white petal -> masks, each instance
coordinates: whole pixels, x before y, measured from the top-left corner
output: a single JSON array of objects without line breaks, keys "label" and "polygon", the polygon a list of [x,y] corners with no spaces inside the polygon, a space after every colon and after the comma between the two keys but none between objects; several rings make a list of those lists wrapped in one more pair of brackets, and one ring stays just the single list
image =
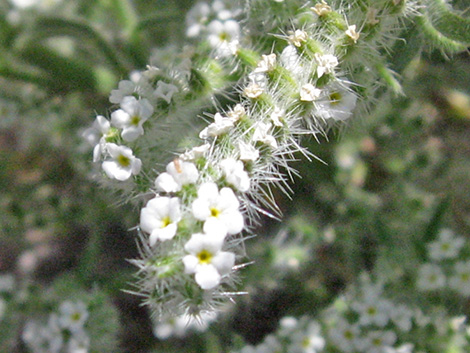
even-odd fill
[{"label": "white petal", "polygon": [[185,268],[185,273],[191,274],[195,272],[199,262],[196,256],[192,255],[185,255],[187,256],[183,257],[183,261]]},{"label": "white petal", "polygon": [[150,245],[152,246],[155,244],[156,240],[164,241],[172,239],[175,235],[177,230],[177,226],[176,223],[171,223],[166,226],[167,227],[161,228],[157,228],[153,230],[151,235],[150,238]]},{"label": "white petal", "polygon": [[203,266],[198,266],[195,278],[196,281],[202,289],[207,290],[211,289],[217,286],[220,282],[221,275],[217,271],[214,266],[210,265],[201,265]]},{"label": "white petal", "polygon": [[131,169],[127,168],[123,168],[120,166],[114,161],[104,161],[102,165],[102,167],[105,172],[109,178],[114,178],[120,181],[122,181],[126,180],[130,177],[132,173]]},{"label": "white petal", "polygon": [[229,273],[233,267],[235,263],[235,256],[233,253],[229,252],[219,252],[212,260],[212,265],[218,270],[219,274],[223,276],[224,275]]},{"label": "white petal", "polygon": [[205,199],[198,198],[193,202],[192,207],[192,212],[194,217],[198,220],[204,221],[211,216],[211,213],[210,206],[207,200]]},{"label": "white petal", "polygon": [[144,134],[144,130],[143,130],[142,126],[129,126],[125,128],[124,129],[121,134],[122,137],[124,141],[130,142],[134,141],[140,136]]},{"label": "white petal", "polygon": [[157,177],[155,181],[155,186],[158,191],[173,192],[175,192],[181,190],[181,187],[169,173],[164,172]]},{"label": "white petal", "polygon": [[129,124],[131,118],[129,114],[120,108],[119,110],[114,111],[111,115],[111,123],[115,126],[119,128],[123,128]]}]

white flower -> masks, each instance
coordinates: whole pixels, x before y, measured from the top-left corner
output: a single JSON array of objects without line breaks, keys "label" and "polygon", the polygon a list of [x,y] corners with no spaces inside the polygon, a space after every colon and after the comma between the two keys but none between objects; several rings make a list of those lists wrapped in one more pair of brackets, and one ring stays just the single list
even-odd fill
[{"label": "white flower", "polygon": [[455,264],[454,269],[455,274],[449,278],[449,287],[455,290],[459,293],[464,296],[470,296],[470,260],[465,262],[459,262]]},{"label": "white flower", "polygon": [[220,166],[227,182],[232,185],[238,190],[242,192],[248,191],[250,187],[250,179],[247,172],[244,170],[244,166],[242,160],[236,160],[233,158],[228,158],[220,161]]},{"label": "white flower", "polygon": [[225,187],[219,191],[216,184],[211,182],[208,182],[201,185],[198,190],[198,198],[192,203],[192,211],[195,218],[204,222],[204,231],[207,233],[218,233],[224,236],[228,233],[232,235],[240,232],[244,226],[244,220],[242,215],[239,210],[239,202],[231,188]]},{"label": "white flower", "polygon": [[142,125],[153,113],[153,108],[147,99],[138,100],[132,96],[128,96],[123,98],[120,104],[121,108],[111,114],[111,123],[117,127],[123,129],[121,136],[126,141],[134,141],[139,136],[145,134]]},{"label": "white flower", "polygon": [[359,322],[362,325],[374,324],[380,327],[384,327],[388,323],[389,319],[389,313],[392,307],[390,302],[383,299],[379,299],[374,296],[370,297],[367,297],[362,301],[355,302],[351,303],[351,308],[355,311],[360,315]]},{"label": "white flower", "polygon": [[424,264],[420,267],[418,272],[417,287],[422,290],[434,290],[439,289],[444,287],[446,283],[446,278],[440,266],[435,264]]},{"label": "white flower", "polygon": [[242,104],[236,104],[234,108],[230,111],[227,114],[230,119],[235,122],[246,116],[246,112]]},{"label": "white flower", "polygon": [[109,178],[113,178],[122,181],[127,180],[131,175],[135,175],[139,174],[142,165],[141,160],[135,157],[131,149],[125,146],[119,146],[113,143],[106,144],[106,150],[113,160],[107,160],[102,163],[102,167],[105,172]]},{"label": "white flower", "polygon": [[154,90],[154,95],[156,98],[160,98],[164,100],[169,104],[174,94],[178,92],[178,89],[175,85],[166,83],[166,82],[159,80],[157,83],[157,87],[155,91]]},{"label": "white flower", "polygon": [[293,44],[293,45],[297,47],[301,47],[303,43],[305,43],[306,42],[308,38],[308,34],[305,31],[297,29],[294,33],[288,37],[289,42]]},{"label": "white flower", "polygon": [[333,73],[334,72],[334,68],[338,65],[338,60],[336,56],[329,54],[322,55],[318,53],[314,53],[314,58],[317,64],[317,74],[318,78],[322,77],[325,74]]},{"label": "white flower", "polygon": [[300,92],[300,100],[302,101],[311,102],[319,98],[321,92],[322,91],[311,84],[309,83],[302,86]]},{"label": "white flower", "polygon": [[206,330],[211,322],[216,319],[217,313],[215,312],[201,312],[197,318],[193,316],[188,314],[184,314],[180,316],[174,317],[172,316],[166,319],[160,320],[155,326],[153,332],[155,336],[161,340],[164,340],[172,336],[175,336],[181,338],[185,336],[187,332],[193,329],[197,331],[202,332]]},{"label": "white flower", "polygon": [[162,173],[156,178],[155,182],[155,186],[158,191],[171,192],[175,192],[180,191],[183,185],[195,183],[199,177],[199,173],[196,167],[193,163],[183,161],[178,158],[168,164],[166,168],[166,172]]},{"label": "white flower", "polygon": [[262,87],[256,83],[252,82],[246,87],[245,88],[243,92],[248,98],[250,98],[254,99],[259,97],[263,94],[264,90],[263,87]]},{"label": "white flower", "polygon": [[385,349],[390,347],[396,342],[397,336],[393,331],[388,330],[386,331],[372,331],[368,333],[365,339],[365,344],[367,353],[384,353]]},{"label": "white flower", "polygon": [[190,9],[187,14],[186,21],[187,28],[186,35],[191,38],[194,37],[199,36],[201,32],[204,28],[204,26],[207,21],[210,14],[211,10],[208,4],[204,2],[199,2]]},{"label": "white flower", "polygon": [[360,344],[360,329],[357,324],[351,325],[345,319],[340,319],[336,325],[330,329],[329,334],[331,341],[342,351],[347,353],[352,352],[356,350]]},{"label": "white flower", "polygon": [[259,151],[255,147],[250,144],[246,143],[242,141],[239,141],[238,145],[239,153],[239,159],[242,161],[249,162],[253,162],[259,158]]},{"label": "white flower", "polygon": [[282,119],[284,119],[285,114],[285,110],[282,109],[278,107],[275,107],[275,108],[271,114],[270,117],[271,120],[275,127],[281,127],[283,126]]},{"label": "white flower", "polygon": [[357,101],[357,97],[354,93],[339,85],[334,85],[325,90],[326,98],[315,101],[316,107],[316,114],[325,120],[332,119],[336,121],[343,121],[351,117]]},{"label": "white flower", "polygon": [[218,136],[227,132],[234,127],[234,120],[230,118],[224,117],[219,113],[214,114],[214,122],[200,132],[199,137],[202,139],[206,139],[211,136]]},{"label": "white flower", "polygon": [[269,146],[274,149],[278,149],[278,145],[276,139],[269,132],[271,129],[272,125],[271,123],[257,122],[254,126],[255,130],[252,137],[253,141],[258,141],[268,145]]},{"label": "white flower", "polygon": [[322,1],[321,3],[317,3],[314,7],[311,7],[311,10],[315,12],[319,17],[323,16],[331,12],[332,10],[330,6],[323,0]]},{"label": "white flower", "polygon": [[263,54],[261,59],[254,71],[256,73],[263,73],[272,71],[276,66],[277,58],[275,53],[271,53],[273,54],[265,55]]},{"label": "white flower", "polygon": [[222,277],[230,272],[235,262],[235,255],[230,252],[221,251],[224,239],[224,237],[217,234],[210,233],[208,234],[196,233],[191,236],[190,240],[186,243],[184,248],[189,254],[184,257],[183,261],[185,268],[185,272],[189,274],[195,274],[195,278],[196,282],[202,289],[207,290],[214,288],[220,283]]},{"label": "white flower", "polygon": [[434,260],[452,259],[457,257],[461,248],[462,248],[465,243],[464,239],[461,237],[455,237],[454,233],[449,229],[444,229],[440,231],[438,239],[428,245],[429,257]]},{"label": "white flower", "polygon": [[89,315],[87,307],[83,302],[79,301],[77,302],[65,301],[60,304],[59,310],[59,324],[61,328],[67,329],[73,332],[77,332],[83,329],[83,327]]},{"label": "white flower", "polygon": [[177,224],[181,219],[180,202],[178,198],[160,197],[158,196],[148,201],[147,205],[141,210],[140,219],[140,226],[142,230],[150,234],[149,243],[152,247],[157,241],[157,240],[164,241],[171,239],[174,237],[177,231]]},{"label": "white flower", "polygon": [[292,335],[292,344],[288,351],[291,352],[314,353],[320,352],[324,348],[325,344],[325,339],[321,336],[320,332],[320,328],[319,324],[312,320],[304,332],[294,332]]},{"label": "white flower", "polygon": [[356,31],[356,25],[350,25],[346,31],[345,30],[345,34],[349,37],[356,43],[360,36],[360,33]]},{"label": "white flower", "polygon": [[216,49],[217,54],[223,57],[229,56],[234,53],[238,44],[238,38],[240,34],[240,27],[237,21],[233,20],[227,20],[223,22],[218,20],[214,20],[209,23],[208,28],[209,35],[208,36],[208,42],[212,48]]},{"label": "white flower", "polygon": [[197,159],[206,155],[206,154],[210,149],[211,145],[208,143],[192,148],[191,150],[187,151],[181,155],[180,156],[181,159],[185,161],[193,161]]},{"label": "white flower", "polygon": [[105,117],[98,115],[95,120],[92,126],[84,131],[82,135],[90,144],[90,145],[94,146],[93,153],[93,161],[98,162],[104,149],[104,145],[106,144],[106,139],[111,132],[111,126],[109,121]]},{"label": "white flower", "polygon": [[121,80],[118,85],[118,89],[112,90],[111,92],[110,99],[109,97],[110,102],[116,104],[120,104],[124,97],[128,96],[132,96],[132,95],[136,90],[136,82],[134,82],[130,80]]}]

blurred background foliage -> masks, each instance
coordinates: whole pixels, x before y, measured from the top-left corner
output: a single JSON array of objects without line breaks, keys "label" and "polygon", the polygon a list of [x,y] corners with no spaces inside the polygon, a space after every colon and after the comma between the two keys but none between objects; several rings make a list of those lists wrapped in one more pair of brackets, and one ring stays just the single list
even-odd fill
[{"label": "blurred background foliage", "polygon": [[[27,352],[20,338],[25,319],[39,314],[63,298],[85,297],[103,308],[101,325],[108,327],[110,347],[100,351],[147,352],[177,352],[224,351],[234,339],[233,333],[254,344],[276,328],[278,320],[285,315],[316,314],[363,271],[377,269],[406,286],[405,270],[414,268],[426,242],[434,239],[439,228],[448,227],[468,238],[470,230],[470,56],[466,51],[449,59],[438,50],[416,58],[402,72],[405,96],[383,94],[369,116],[359,116],[342,131],[333,131],[319,144],[312,139],[304,142],[324,163],[299,161],[296,166],[302,176],[293,182],[294,202],[279,192],[278,201],[284,213],[284,222],[262,219],[255,238],[249,240],[248,258],[256,261],[242,270],[245,285],[239,289],[250,293],[238,299],[207,335],[195,334],[190,341],[177,339],[161,342],[154,338],[148,314],[139,304],[139,299],[122,291],[131,287],[133,269],[126,260],[138,256],[132,229],[137,223],[138,211],[126,205],[118,205],[109,192],[96,186],[90,178],[91,152],[79,135],[93,121],[95,113],[107,113],[109,92],[133,70],[144,69],[152,54],[162,55],[164,46],[180,47],[184,42],[184,15],[194,1],[147,0],[44,1],[20,10],[7,0],[0,4],[0,210],[0,274],[14,274],[18,288],[0,324],[0,352]],[[454,301],[447,310],[470,315],[470,303]],[[418,302],[416,295],[406,300]]]}]

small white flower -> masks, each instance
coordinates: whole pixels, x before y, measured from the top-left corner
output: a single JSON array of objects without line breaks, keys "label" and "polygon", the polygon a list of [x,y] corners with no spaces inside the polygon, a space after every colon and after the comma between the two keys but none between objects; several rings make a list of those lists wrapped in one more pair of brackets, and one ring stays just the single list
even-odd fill
[{"label": "small white flower", "polygon": [[129,80],[121,80],[118,85],[118,89],[112,90],[111,92],[110,99],[109,97],[110,102],[116,104],[120,104],[124,97],[128,96],[132,96],[132,95],[136,90],[136,82]]},{"label": "small white flower", "polygon": [[201,157],[204,157],[210,149],[211,145],[208,143],[192,148],[191,150],[187,151],[181,155],[180,156],[181,159],[185,161],[193,161]]},{"label": "small white flower", "polygon": [[80,301],[76,302],[66,301],[62,302],[59,308],[59,319],[58,317],[60,327],[66,329],[70,330],[72,332],[77,332],[83,329],[85,323],[88,318],[89,314],[86,305]]},{"label": "small white flower", "polygon": [[172,316],[166,319],[160,320],[155,326],[153,331],[155,336],[161,340],[165,340],[172,336],[175,336],[181,338],[185,336],[189,331],[194,330],[201,332],[205,331],[208,327],[211,322],[216,319],[217,313],[215,312],[201,312],[197,318],[188,314],[184,314],[180,316],[174,317]]},{"label": "small white flower", "polygon": [[283,126],[283,122],[282,121],[284,118],[285,114],[285,110],[282,109],[278,107],[275,107],[274,111],[271,113],[270,118],[275,127],[281,127]]},{"label": "small white flower", "polygon": [[455,290],[459,293],[464,296],[470,296],[470,260],[465,262],[459,262],[455,264],[454,269],[454,275],[450,277],[449,282],[449,287]]},{"label": "small white flower", "polygon": [[204,222],[204,231],[207,233],[218,233],[223,235],[240,233],[244,226],[244,220],[242,215],[239,210],[239,201],[231,188],[225,187],[219,191],[216,184],[211,182],[208,182],[201,185],[198,190],[198,198],[192,203],[192,212],[195,218]]},{"label": "small white flower", "polygon": [[190,38],[199,36],[205,25],[211,12],[211,8],[206,2],[200,2],[195,5],[188,11],[186,19],[186,23],[187,27],[186,34]]},{"label": "small white flower", "polygon": [[259,85],[256,83],[252,82],[244,89],[243,93],[249,98],[255,99],[259,97],[264,93],[264,89]]},{"label": "small white flower", "polygon": [[289,42],[293,44],[293,45],[297,47],[301,47],[303,43],[305,43],[308,39],[308,35],[305,31],[297,29],[293,34],[288,37]]},{"label": "small white flower", "polygon": [[258,141],[268,145],[269,146],[274,149],[278,149],[278,145],[276,140],[274,136],[273,136],[269,133],[271,129],[272,125],[271,123],[267,123],[259,122],[254,125],[255,130],[252,137],[253,141]]},{"label": "small white flower", "polygon": [[448,229],[444,229],[440,231],[438,239],[428,245],[429,257],[434,260],[452,259],[457,257],[461,248],[464,246],[465,242],[463,238],[455,236],[452,230]]},{"label": "small white flower", "polygon": [[322,55],[318,53],[314,53],[314,58],[317,64],[317,74],[318,78],[322,77],[325,74],[329,74],[334,72],[334,68],[338,65],[338,60],[336,56],[329,54]]},{"label": "small white flower", "polygon": [[244,166],[242,160],[236,160],[233,158],[228,158],[220,161],[220,166],[224,175],[225,179],[228,183],[232,185],[238,190],[242,192],[248,191],[250,187],[250,179],[247,172],[244,170]]},{"label": "small white flower", "polygon": [[253,162],[259,158],[259,151],[255,147],[250,144],[246,143],[242,141],[239,141],[238,145],[239,153],[239,159],[242,161],[249,162]]},{"label": "small white flower", "polygon": [[91,128],[85,130],[82,135],[90,144],[90,145],[94,146],[93,153],[93,162],[99,161],[105,145],[106,143],[106,139],[111,132],[111,126],[109,121],[105,117],[98,115],[95,120]]},{"label": "small white flower", "polygon": [[418,272],[417,287],[422,290],[434,290],[443,288],[446,284],[446,278],[440,266],[435,264],[423,264],[420,268]]},{"label": "small white flower", "polygon": [[246,112],[242,104],[236,104],[234,108],[230,111],[227,114],[230,119],[235,122],[246,116]]},{"label": "small white flower", "polygon": [[322,351],[325,346],[325,339],[321,335],[320,331],[320,327],[318,323],[312,320],[305,331],[295,332],[292,335],[292,345],[289,350],[289,352],[315,353]]},{"label": "small white flower", "polygon": [[227,20],[223,22],[218,20],[214,20],[209,23],[208,28],[209,35],[208,36],[208,42],[212,48],[216,49],[218,55],[224,57],[229,56],[235,52],[238,41],[238,38],[240,34],[240,27],[237,21],[233,20]]},{"label": "small white flower", "polygon": [[320,97],[321,92],[322,91],[311,84],[309,82],[308,84],[304,84],[301,88],[300,93],[300,100],[302,101],[311,102],[315,100]]},{"label": "small white flower", "polygon": [[166,172],[162,173],[156,178],[155,182],[155,186],[158,191],[171,192],[175,192],[180,191],[183,185],[195,183],[199,177],[199,173],[196,167],[193,163],[180,160],[177,158],[168,164],[166,168]]},{"label": "small white flower", "polygon": [[317,3],[314,7],[311,7],[311,10],[316,13],[319,17],[326,15],[332,11],[331,7],[323,0],[322,1],[321,3]]},{"label": "small white flower", "polygon": [[153,113],[153,108],[147,99],[138,100],[132,96],[126,96],[121,102],[121,108],[111,114],[111,123],[117,127],[123,129],[121,135],[124,140],[130,142],[136,140],[139,136],[145,134],[142,125]]},{"label": "small white flower", "polygon": [[139,174],[142,165],[141,160],[135,157],[131,149],[125,146],[119,146],[113,143],[106,144],[106,150],[113,160],[107,160],[102,163],[102,167],[105,172],[109,178],[113,178],[122,181],[127,180],[131,175],[135,175]]},{"label": "small white flower", "polygon": [[174,94],[178,92],[178,88],[175,85],[166,83],[166,82],[159,80],[157,83],[157,87],[155,91],[154,90],[154,95],[156,98],[160,98],[164,100],[169,104]]},{"label": "small white flower", "polygon": [[141,210],[140,221],[140,226],[142,230],[150,234],[149,243],[152,247],[157,241],[157,240],[164,241],[172,239],[176,235],[177,229],[177,224],[181,219],[180,202],[178,198],[160,197],[158,196],[148,201],[147,205]]},{"label": "small white flower", "polygon": [[328,119],[332,119],[336,121],[343,121],[352,116],[357,100],[357,96],[352,92],[339,85],[333,85],[326,90],[325,89],[326,97],[316,101],[316,115],[326,120]]},{"label": "small white flower", "polygon": [[375,298],[375,296],[367,297],[362,301],[355,302],[351,303],[351,308],[355,311],[360,315],[359,322],[362,325],[374,324],[380,327],[384,327],[388,322],[390,317],[391,305],[389,301],[382,299]]},{"label": "small white flower", "polygon": [[356,25],[351,25],[347,27],[349,28],[345,31],[345,33],[346,35],[351,38],[354,42],[355,43],[357,43],[357,41],[360,37],[360,33],[356,31]]},{"label": "small white flower", "polygon": [[218,136],[222,134],[226,133],[234,127],[234,121],[230,118],[224,117],[219,113],[214,114],[214,122],[200,132],[199,137],[202,139],[206,139],[211,136]]},{"label": "small white flower", "polygon": [[273,54],[266,55],[262,55],[262,58],[255,69],[254,72],[259,73],[263,73],[272,71],[276,66],[277,58],[275,53],[271,53]]},{"label": "small white flower", "polygon": [[221,251],[224,239],[224,237],[217,234],[208,234],[196,233],[191,236],[190,240],[186,243],[184,248],[189,254],[184,257],[183,261],[185,268],[185,272],[189,274],[195,274],[195,280],[202,289],[207,290],[211,289],[219,285],[222,277],[230,272],[235,262],[235,255],[230,252]]},{"label": "small white flower", "polygon": [[396,342],[397,338],[396,334],[392,331],[389,330],[385,331],[369,331],[365,339],[365,344],[367,353],[383,353],[387,347],[392,347],[395,342]]},{"label": "small white flower", "polygon": [[351,325],[345,319],[340,319],[336,325],[329,330],[329,336],[332,342],[342,351],[347,353],[352,352],[357,350],[361,340],[360,337],[361,332],[359,327],[357,324]]}]

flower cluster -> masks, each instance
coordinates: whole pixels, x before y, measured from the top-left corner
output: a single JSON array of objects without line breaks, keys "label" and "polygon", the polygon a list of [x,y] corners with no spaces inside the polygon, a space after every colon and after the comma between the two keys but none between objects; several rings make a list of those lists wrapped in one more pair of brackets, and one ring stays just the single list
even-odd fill
[{"label": "flower cluster", "polygon": [[[301,146],[301,137],[308,134],[317,138],[332,126],[342,123],[369,104],[364,97],[373,95],[381,74],[386,72],[383,56],[400,24],[401,17],[409,13],[409,8],[400,2],[378,1],[373,14],[358,3],[345,8],[341,1],[323,2],[299,7],[295,15],[276,19],[278,35],[270,36],[271,45],[257,51],[251,48],[262,46],[250,32],[243,33],[235,18],[242,12],[218,0],[210,4],[201,1],[187,14],[188,36],[203,38],[202,44],[168,74],[154,67],[121,82],[118,89],[111,93],[110,101],[120,106],[111,115],[110,121],[100,115],[84,135],[94,146],[94,160],[100,163],[107,179],[119,182],[134,181],[131,194],[145,205],[140,211],[139,235],[141,242],[141,258],[133,261],[138,268],[137,292],[145,297],[145,302],[156,316],[195,314],[213,310],[235,294],[237,260],[244,256],[244,240],[262,213],[278,217],[279,212],[271,190],[274,185],[289,194],[289,181],[297,172],[290,166],[300,152],[308,159],[312,155]],[[165,148],[182,151],[166,167],[166,171],[155,174],[155,151],[162,151],[155,145],[160,127],[177,125],[194,110],[194,100],[207,95],[213,97],[218,88],[230,85],[225,94],[237,97],[205,114],[205,118],[212,118],[208,125],[199,130],[199,140],[181,148],[177,141],[170,141],[174,135],[166,133]],[[247,27],[256,22],[259,14],[254,11],[263,1],[255,0],[245,10]],[[228,80],[224,84],[219,82],[221,76]],[[284,1],[275,6],[285,6]]]},{"label": "flower cluster", "polygon": [[449,229],[442,229],[439,234],[437,239],[427,245],[428,262],[421,265],[418,271],[416,285],[419,290],[430,292],[435,291],[445,291],[449,289],[456,292],[464,297],[470,297],[470,259],[466,256],[462,257],[465,241],[463,237],[455,235],[453,231]]},{"label": "flower cluster", "polygon": [[86,325],[89,314],[86,306],[83,302],[79,301],[74,302],[70,301],[65,301],[60,304],[57,313],[51,313],[48,318],[46,324],[35,320],[31,320],[27,322],[22,334],[22,338],[28,347],[33,352],[38,353],[83,352],[87,352],[90,344],[89,336],[86,329]]}]

